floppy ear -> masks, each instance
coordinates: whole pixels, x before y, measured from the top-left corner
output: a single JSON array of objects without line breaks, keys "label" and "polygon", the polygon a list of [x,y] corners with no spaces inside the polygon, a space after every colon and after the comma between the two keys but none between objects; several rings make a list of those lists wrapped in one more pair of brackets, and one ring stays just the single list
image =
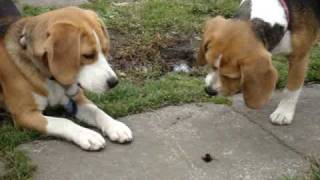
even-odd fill
[{"label": "floppy ear", "polygon": [[[217,16],[207,21],[203,31],[204,31],[198,54],[197,60],[197,64],[201,66],[208,64],[208,59],[206,58],[208,50],[210,49],[210,45],[214,39],[215,36],[220,36],[216,34],[216,29],[219,29],[226,21],[226,19],[225,18],[221,16]],[[215,59],[219,56],[219,54],[216,50],[215,52],[211,52],[210,57],[214,57],[212,58]]]},{"label": "floppy ear", "polygon": [[48,34],[48,38],[45,46],[45,50],[47,57],[47,63],[49,70],[54,77],[59,82],[64,85],[69,85],[74,83],[77,77],[78,72],[80,68],[80,32],[78,28],[71,24],[66,22],[60,22],[52,25],[49,29]]},{"label": "floppy ear", "polygon": [[200,46],[197,58],[197,64],[201,66],[203,66],[207,64],[207,62],[205,56],[206,53],[208,49],[208,46],[210,42],[204,42],[204,40],[202,40]]},{"label": "floppy ear", "polygon": [[242,80],[242,86],[243,94],[246,105],[250,108],[257,109],[261,108],[265,104],[266,104],[269,99],[270,98],[275,87],[278,75],[276,69],[273,67],[270,53],[264,52],[262,56],[256,59],[247,61],[241,66]]}]

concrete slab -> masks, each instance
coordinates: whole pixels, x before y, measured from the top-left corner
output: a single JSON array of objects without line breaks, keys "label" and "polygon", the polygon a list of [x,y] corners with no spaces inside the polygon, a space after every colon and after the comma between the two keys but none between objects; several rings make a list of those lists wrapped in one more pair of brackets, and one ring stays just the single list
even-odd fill
[{"label": "concrete slab", "polygon": [[269,118],[270,114],[275,110],[281,98],[281,93],[277,92],[270,103],[260,111],[249,110],[248,108],[244,107],[242,97],[238,96],[234,102],[233,109],[238,112],[239,112],[245,116],[251,121],[267,131],[269,135],[271,135],[277,138],[279,142],[288,147],[295,150],[299,153],[305,156],[312,156],[320,158],[320,90],[320,85],[309,85],[303,89],[302,94],[297,105],[296,114],[293,123],[289,126],[275,126],[270,123]]},{"label": "concrete slab", "polygon": [[[122,119],[133,129],[135,140],[131,145],[121,145],[109,143],[105,150],[98,152],[85,152],[70,143],[54,140],[48,141],[38,141],[23,145],[21,148],[26,151],[38,167],[34,179],[44,180],[83,179],[136,179],[143,180],[152,179],[156,180],[160,179],[203,180],[217,180],[226,179],[235,180],[240,179],[244,180],[277,179],[283,175],[292,175],[304,173],[309,166],[307,161],[293,150],[278,142],[278,140],[242,115],[235,112],[229,107],[211,104],[191,104],[178,107],[168,107],[152,112],[130,116]],[[211,163],[205,163],[200,157],[209,152],[215,158]]]},{"label": "concrete slab", "polygon": [[42,6],[47,7],[57,7],[74,6],[83,4],[88,3],[88,0],[15,0],[15,4],[16,2],[17,6],[22,7],[25,5],[28,5],[38,7]]}]

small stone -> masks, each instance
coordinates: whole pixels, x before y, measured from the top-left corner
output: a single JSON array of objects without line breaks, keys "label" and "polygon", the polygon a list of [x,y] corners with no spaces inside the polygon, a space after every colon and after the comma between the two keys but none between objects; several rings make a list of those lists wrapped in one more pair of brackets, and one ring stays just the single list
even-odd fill
[{"label": "small stone", "polygon": [[174,68],[174,72],[181,72],[188,73],[192,70],[191,69],[187,64],[183,63],[181,64],[175,65]]},{"label": "small stone", "polygon": [[202,157],[202,160],[207,163],[211,162],[213,159],[209,153],[206,153],[205,156]]},{"label": "small stone", "polygon": [[121,77],[126,77],[128,75],[124,72],[118,72],[117,74]]}]

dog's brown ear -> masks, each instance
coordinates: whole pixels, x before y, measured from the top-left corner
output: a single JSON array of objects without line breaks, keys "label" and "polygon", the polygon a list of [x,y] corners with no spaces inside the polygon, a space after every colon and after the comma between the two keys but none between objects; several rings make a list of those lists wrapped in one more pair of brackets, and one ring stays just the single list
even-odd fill
[{"label": "dog's brown ear", "polygon": [[[217,17],[211,19],[207,21],[203,31],[204,32],[203,35],[199,50],[197,58],[197,64],[201,66],[208,64],[208,59],[206,58],[208,50],[211,50],[210,52],[211,52],[211,54],[210,56],[214,56],[213,59],[217,58],[219,56],[219,52],[218,52],[211,48],[211,43],[215,41],[215,37],[218,38],[219,34],[216,33],[216,30],[223,26],[225,24],[226,20],[225,18],[221,16],[217,16]],[[216,52],[212,52],[211,51],[214,51]]]},{"label": "dog's brown ear", "polygon": [[206,41],[202,40],[200,46],[197,57],[197,64],[201,66],[203,66],[207,64],[207,59],[206,61],[205,55],[208,49],[208,44],[209,46],[210,41],[208,42],[204,42]]},{"label": "dog's brown ear", "polygon": [[244,98],[246,105],[250,108],[256,109],[260,109],[264,104],[266,104],[269,99],[270,98],[275,87],[278,75],[276,69],[273,67],[270,52],[265,51],[258,56],[261,56],[254,59],[247,60],[241,65],[242,81],[242,89]]},{"label": "dog's brown ear", "polygon": [[77,77],[78,72],[80,68],[80,32],[78,28],[71,24],[66,22],[60,22],[52,25],[49,29],[48,34],[48,38],[46,42],[45,49],[49,71],[50,71],[57,81],[64,85],[69,85],[74,83]]}]

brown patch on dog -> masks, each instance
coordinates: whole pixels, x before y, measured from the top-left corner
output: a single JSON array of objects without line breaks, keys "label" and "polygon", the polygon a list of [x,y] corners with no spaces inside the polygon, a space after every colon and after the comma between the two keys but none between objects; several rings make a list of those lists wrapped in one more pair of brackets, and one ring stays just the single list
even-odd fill
[{"label": "brown patch on dog", "polygon": [[10,112],[14,120],[16,126],[23,127],[36,130],[44,133],[47,121],[45,119],[38,110],[32,94],[33,88],[31,84],[24,78],[22,73],[18,71],[18,70],[10,58],[5,48],[2,40],[0,40],[0,80],[2,92],[3,97],[7,108]]},{"label": "brown patch on dog", "polygon": [[276,69],[273,67],[272,62],[271,55],[266,50],[263,52],[258,52],[256,57],[252,57],[255,59],[249,59],[251,60],[246,62],[241,66],[242,80],[242,85],[243,95],[245,102],[248,107],[256,109],[260,109],[263,105],[267,103],[271,96],[274,89],[275,89],[276,81],[278,77]]},{"label": "brown patch on dog", "polygon": [[[5,37],[4,42],[5,40],[6,51],[10,54],[11,60],[13,63],[12,65],[17,67],[18,69],[17,70],[23,74],[24,78],[26,78],[33,87],[34,91],[38,94],[45,96],[49,95],[48,94],[46,87],[45,81],[46,77],[42,74],[41,69],[40,69],[36,67],[31,59],[33,57],[31,57],[27,54],[25,49],[19,43],[22,33],[23,30],[26,24],[26,23],[30,21],[30,18],[24,18],[11,25]],[[37,34],[37,35],[41,37],[41,34]],[[43,44],[40,45],[43,47]],[[29,50],[33,51],[33,49]]]},{"label": "brown patch on dog", "polygon": [[78,72],[80,68],[80,30],[74,25],[69,23],[61,22],[57,22],[51,26],[48,32],[48,36],[49,36],[45,45],[45,51],[44,58],[47,58],[49,69],[52,74],[61,84],[65,85],[69,85],[73,84],[76,80]]},{"label": "brown patch on dog", "polygon": [[287,87],[290,91],[294,91],[298,89],[303,85],[306,72],[309,61],[309,53],[312,47],[316,41],[319,34],[319,24],[314,14],[308,11],[304,11],[302,12],[297,10],[296,13],[292,13],[292,20],[291,24],[292,28],[292,52],[289,56],[288,60],[289,64],[289,68],[288,77]]},{"label": "brown patch on dog", "polygon": [[[202,65],[204,60],[215,70],[218,69],[220,81],[221,81],[221,93],[227,95],[232,95],[242,90],[246,104],[251,108],[261,108],[269,99],[275,86],[277,78],[277,73],[271,62],[271,56],[264,47],[262,43],[256,37],[251,28],[251,22],[230,19],[226,20],[221,17],[217,17],[209,21],[208,21],[203,38],[203,43],[200,48],[198,62]],[[219,67],[216,67],[216,61],[221,54],[222,58]]]},{"label": "brown patch on dog", "polygon": [[[222,29],[223,29],[226,24],[227,20],[225,19],[221,16],[219,16],[207,21],[204,30],[203,38],[202,39],[199,50],[197,59],[197,63],[198,65],[215,64],[215,60],[219,57],[220,53],[220,49],[216,49],[219,47],[223,48],[221,47],[223,46],[219,45],[218,38],[216,38],[220,36],[221,32],[218,31]],[[215,48],[213,50],[212,43],[216,44]]]}]

